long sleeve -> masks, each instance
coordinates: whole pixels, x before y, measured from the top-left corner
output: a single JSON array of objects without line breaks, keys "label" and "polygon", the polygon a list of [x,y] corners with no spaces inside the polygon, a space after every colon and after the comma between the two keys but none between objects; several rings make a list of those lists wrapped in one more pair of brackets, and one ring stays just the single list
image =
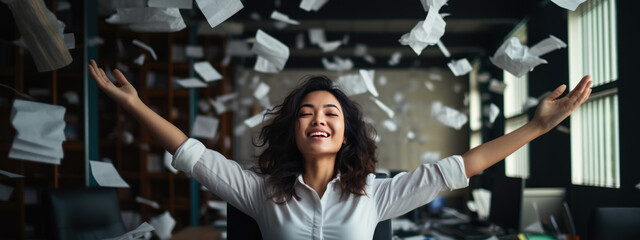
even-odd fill
[{"label": "long sleeve", "polygon": [[380,221],[398,216],[427,203],[434,199],[438,193],[444,190],[453,190],[463,188],[468,186],[468,179],[466,176],[462,156],[455,155],[441,160],[434,164],[422,164],[411,172],[399,174],[390,179],[376,179],[372,193],[376,203],[376,207]]},{"label": "long sleeve", "polygon": [[253,171],[242,169],[240,165],[234,161],[226,159],[223,155],[215,151],[208,149],[200,142],[194,139],[187,139],[178,149],[174,155],[172,165],[177,169],[183,171],[195,179],[210,191],[245,213],[254,217],[260,208],[255,204],[262,202],[266,199],[264,192],[264,178]]}]

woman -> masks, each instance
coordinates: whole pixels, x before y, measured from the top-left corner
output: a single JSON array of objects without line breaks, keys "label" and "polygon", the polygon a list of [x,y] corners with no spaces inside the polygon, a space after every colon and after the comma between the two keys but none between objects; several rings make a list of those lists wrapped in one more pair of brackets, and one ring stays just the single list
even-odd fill
[{"label": "woman", "polygon": [[244,170],[234,161],[229,161],[219,153],[205,148],[199,141],[189,138],[177,128],[148,108],[138,97],[136,91],[118,70],[113,71],[121,87],[116,87],[106,76],[103,70],[92,60],[88,70],[99,88],[135,117],[174,157],[173,166],[191,175],[208,189],[240,210],[254,218],[259,225],[264,239],[371,239],[377,222],[401,215],[432,200],[440,191],[463,188],[468,185],[468,179],[504,158],[525,144],[556,126],[589,97],[591,84],[590,77],[586,75],[577,86],[563,98],[557,99],[564,91],[566,86],[557,87],[539,106],[533,119],[528,123],[515,131],[479,146],[460,156],[452,156],[431,164],[422,164],[416,170],[387,179],[375,179],[375,146],[356,104],[334,86],[330,80],[324,77],[313,77],[297,88],[278,106],[270,113],[276,117],[261,131],[258,146],[267,146],[259,157],[258,171]]}]

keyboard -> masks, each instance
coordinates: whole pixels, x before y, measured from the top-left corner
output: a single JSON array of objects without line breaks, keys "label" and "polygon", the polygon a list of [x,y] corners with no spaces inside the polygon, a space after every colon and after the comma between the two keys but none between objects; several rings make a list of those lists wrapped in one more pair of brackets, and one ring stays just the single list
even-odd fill
[{"label": "keyboard", "polygon": [[476,227],[472,225],[464,224],[459,225],[440,225],[436,227],[435,226],[435,230],[443,234],[459,239],[469,240],[484,239],[488,238],[492,236],[490,233],[480,230]]}]

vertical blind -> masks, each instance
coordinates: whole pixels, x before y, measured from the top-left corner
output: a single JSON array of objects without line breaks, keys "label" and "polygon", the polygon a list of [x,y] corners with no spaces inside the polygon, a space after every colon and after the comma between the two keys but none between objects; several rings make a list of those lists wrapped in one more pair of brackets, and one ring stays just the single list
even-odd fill
[{"label": "vertical blind", "polygon": [[[572,184],[620,188],[619,121],[617,87],[591,92],[591,98],[571,115]],[[591,74],[593,82],[593,87],[601,86],[618,80],[616,7],[615,0],[594,0],[585,2],[575,12],[569,12],[568,22],[569,40],[570,85],[575,86],[584,74]]]}]

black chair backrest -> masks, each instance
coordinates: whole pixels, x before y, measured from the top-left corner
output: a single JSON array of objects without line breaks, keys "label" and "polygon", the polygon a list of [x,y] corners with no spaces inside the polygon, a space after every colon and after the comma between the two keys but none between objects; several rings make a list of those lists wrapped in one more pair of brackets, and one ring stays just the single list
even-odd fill
[{"label": "black chair backrest", "polygon": [[82,187],[78,188],[51,190],[44,196],[44,203],[49,216],[49,221],[47,224],[47,234],[49,239],[103,239],[116,237],[126,233],[126,230],[120,212],[116,190],[112,188],[88,188]]},{"label": "black chair backrest", "polygon": [[[262,240],[261,232],[257,223],[254,219],[227,203],[227,240],[236,240],[255,239]],[[378,223],[374,233],[373,240],[388,240],[392,239],[392,232],[391,219],[389,219]],[[376,178],[387,178],[387,174],[376,174]]]},{"label": "black chair backrest", "polygon": [[613,207],[602,207],[596,209],[591,215],[589,221],[588,236],[590,240],[607,240],[611,239],[620,240],[636,240],[640,239],[640,208],[636,207],[635,208]]}]

